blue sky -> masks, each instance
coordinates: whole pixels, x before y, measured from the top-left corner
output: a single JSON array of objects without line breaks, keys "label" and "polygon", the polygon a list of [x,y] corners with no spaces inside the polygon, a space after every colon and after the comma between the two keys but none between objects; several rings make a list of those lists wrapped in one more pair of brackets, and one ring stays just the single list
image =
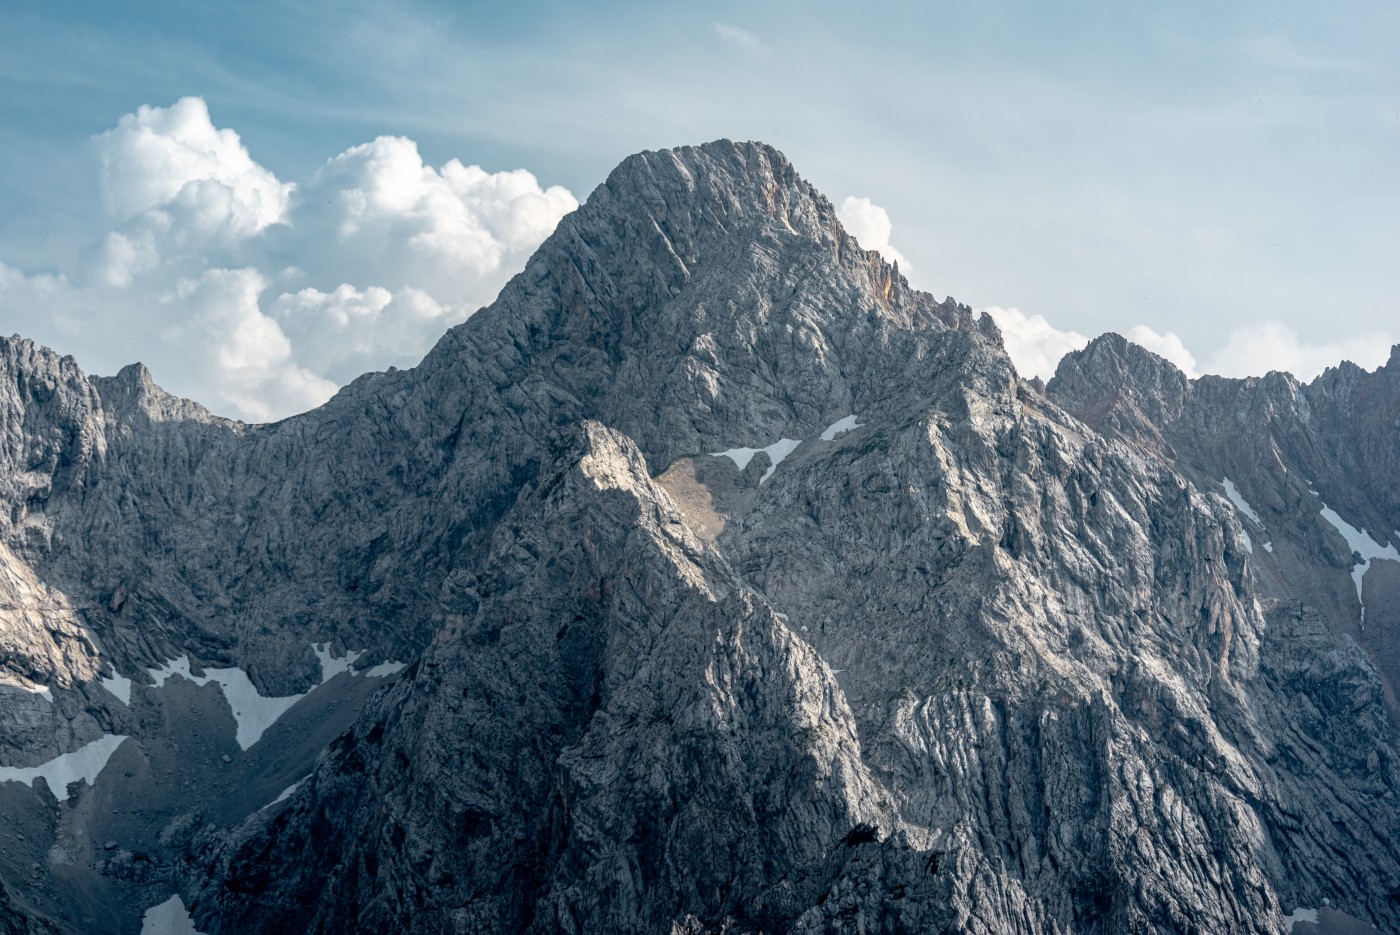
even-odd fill
[{"label": "blue sky", "polygon": [[[1005,328],[1054,352],[1104,330],[1138,331],[1146,344],[1173,334],[1196,371],[1240,374],[1278,367],[1308,373],[1345,356],[1374,367],[1400,335],[1400,66],[1400,8],[1392,4],[825,3],[761,0],[744,4],[593,3],[341,4],[7,3],[0,13],[0,260],[28,281],[22,297],[0,295],[0,330],[43,330],[37,295],[70,303],[74,322],[93,307],[124,307],[141,333],[139,282],[124,284],[121,302],[36,287],[43,273],[61,274],[68,289],[83,289],[82,257],[128,218],[114,217],[99,167],[111,154],[97,138],[144,105],[166,109],[185,96],[203,99],[213,128],[234,130],[253,162],[297,188],[281,221],[308,230],[294,215],[326,160],[385,134],[411,139],[429,168],[456,159],[494,173],[519,169],[582,200],[618,160],[634,151],[722,137],[763,139],[779,147],[835,202],[857,195],[886,211],[913,285],[1002,312]],[[300,281],[276,272],[270,255],[300,268],[302,242],[274,225],[198,267],[262,270],[252,300],[296,348],[296,324],[272,311],[280,296],[340,286],[332,257],[318,256]],[[165,381],[249,417],[278,415],[315,395],[284,400],[263,412],[171,373]],[[494,272],[450,299],[459,306],[482,302],[527,251],[514,239]],[[381,285],[396,297],[417,284],[356,281],[347,265],[344,282],[360,292]],[[81,363],[97,372],[114,369],[101,348],[76,348]],[[170,316],[151,327],[170,354],[178,348]],[[402,364],[358,355],[338,366]],[[308,364],[303,371],[336,384],[342,377]],[[61,347],[74,328],[36,337]],[[146,284],[170,293],[175,272]]]}]

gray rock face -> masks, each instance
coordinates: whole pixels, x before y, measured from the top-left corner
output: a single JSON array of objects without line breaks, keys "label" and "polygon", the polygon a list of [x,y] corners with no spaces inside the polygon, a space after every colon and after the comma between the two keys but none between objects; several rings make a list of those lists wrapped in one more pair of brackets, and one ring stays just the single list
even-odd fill
[{"label": "gray rock face", "polygon": [[[1396,689],[1400,684],[1400,635],[1395,614],[1400,595],[1400,496],[1395,479],[1400,473],[1400,345],[1385,366],[1370,374],[1347,362],[1303,386],[1284,373],[1243,380],[1206,377],[1190,382],[1165,361],[1115,335],[1105,335],[1083,351],[1066,357],[1048,390],[1053,399],[1098,430],[1142,446],[1186,475],[1202,490],[1227,493],[1222,482],[1229,478],[1235,496],[1247,507],[1234,510],[1250,541],[1250,562],[1260,599],[1303,600],[1320,613],[1332,630],[1359,643],[1382,676],[1392,714],[1396,713]],[[1387,552],[1393,557],[1364,564],[1352,554],[1359,549],[1363,560]]]},{"label": "gray rock face", "polygon": [[[854,723],[830,670],[687,528],[627,437],[587,421],[504,518],[471,585],[477,612],[452,618],[412,674],[380,702],[386,719],[367,719],[335,743],[310,784],[220,861],[217,876],[230,900],[232,930],[277,931],[307,924],[301,896],[314,894],[311,928],[332,932],[362,926],[385,931],[663,930],[688,913],[702,919],[732,912],[789,919],[822,892],[826,857],[857,827],[893,829],[893,811],[862,763]],[[318,814],[330,800],[346,820],[325,823]],[[341,855],[333,866],[311,855],[328,850]]]},{"label": "gray rock face", "polygon": [[[97,893],[132,919],[179,887],[202,932],[1283,932],[1299,906],[1400,931],[1400,780],[1393,690],[1400,667],[1400,564],[1382,556],[1400,529],[1400,360],[1371,375],[1345,366],[1304,387],[1288,377],[1195,380],[1113,335],[1070,357],[1047,389],[1017,379],[991,320],[920,293],[843,232],[829,203],[768,146],[722,142],[629,158],[551,237],[493,305],[447,335],[417,369],[364,376],[319,410],[267,427],[228,422],[161,392],[139,366],[100,380],[17,338],[0,346],[0,481],[8,498],[0,565],[14,595],[0,610],[0,660],[17,684],[53,685],[52,709],[0,707],[0,765],[29,766],[109,732],[131,737],[68,817],[26,790],[9,808],[78,858],[16,891],[18,865],[0,868],[23,913],[83,930],[64,894]],[[145,671],[182,654],[208,670],[237,665],[264,696],[309,692],[286,716],[346,729],[330,742],[276,727],[243,752],[218,728],[199,744]],[[181,739],[230,775],[127,820],[121,805]],[[371,697],[349,674],[324,686],[312,643],[414,664]],[[112,857],[81,860],[105,813],[122,818]],[[137,681],[129,706],[96,684],[114,668]],[[277,799],[219,791],[307,777]]]}]

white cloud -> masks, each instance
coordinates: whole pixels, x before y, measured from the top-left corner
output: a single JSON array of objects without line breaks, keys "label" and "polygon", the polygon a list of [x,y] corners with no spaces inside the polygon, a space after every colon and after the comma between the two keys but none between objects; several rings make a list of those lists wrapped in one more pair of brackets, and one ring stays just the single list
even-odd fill
[{"label": "white cloud", "polygon": [[310,288],[280,295],[271,305],[271,312],[299,349],[299,359],[314,372],[342,384],[371,369],[379,369],[389,365],[405,367],[414,365],[425,351],[447,328],[465,319],[465,312],[440,304],[426,292],[407,285],[396,293],[375,285],[362,291],[349,284],[342,284],[329,293]]},{"label": "white cloud", "polygon": [[191,227],[207,231],[225,229],[237,236],[248,236],[282,220],[295,185],[280,182],[269,170],[254,162],[235,131],[215,128],[204,100],[187,96],[168,108],[142,106],[136,113],[123,116],[116,127],[94,138],[102,163],[101,188],[105,209],[119,221],[128,221],[148,211],[161,211]]},{"label": "white cloud", "polygon": [[838,218],[849,233],[854,236],[864,249],[880,252],[888,261],[898,264],[903,272],[907,273],[910,267],[906,258],[891,245],[892,223],[886,210],[864,197],[847,196],[837,210]]},{"label": "white cloud", "polygon": [[1291,329],[1276,322],[1260,322],[1233,329],[1223,347],[1209,359],[1205,368],[1206,372],[1235,377],[1258,376],[1274,370],[1290,372],[1300,380],[1307,381],[1343,360],[1349,360],[1369,371],[1387,362],[1391,346],[1398,340],[1393,333],[1373,332],[1324,343],[1311,343],[1303,340]]},{"label": "white cloud", "polygon": [[[92,373],[111,373],[130,361],[143,360],[166,388],[201,401],[220,413],[258,420],[282,417],[320,402],[364,370],[413,365],[443,332],[489,301],[578,201],[563,187],[545,187],[527,170],[493,172],[453,159],[436,168],[424,162],[413,140],[388,136],[345,150],[300,184],[284,181],[255,161],[234,130],[216,128],[202,99],[185,98],[166,108],[143,107],[94,139],[107,221],[92,232],[84,255],[47,264],[55,273],[30,274],[0,261],[0,318],[12,329],[73,355]],[[1282,325],[1266,323],[1237,329],[1202,369],[1234,376],[1285,368],[1306,379],[1344,358],[1372,368],[1385,360],[1394,336],[1378,333],[1318,344],[1306,343]],[[1087,344],[1087,337],[1014,309],[990,308],[1018,371],[1049,378],[1062,354]],[[861,244],[908,268],[908,261],[892,244],[890,215],[867,198],[847,197],[837,213]],[[1199,365],[1177,335],[1140,325],[1126,331],[1129,338],[1194,374]],[[758,38],[736,27],[716,26],[717,35],[743,48],[758,48]]]},{"label": "white cloud", "polygon": [[1004,345],[1018,373],[1023,377],[1038,376],[1044,380],[1050,380],[1061,358],[1069,352],[1081,349],[1089,343],[1089,337],[1074,331],[1064,331],[1055,327],[1042,315],[1027,316],[1019,308],[1003,308],[994,306],[979,310],[991,317],[1002,333]]},{"label": "white cloud", "polygon": [[295,360],[293,345],[276,321],[262,312],[258,301],[268,282],[254,269],[210,269],[197,280],[180,280],[173,294],[163,297],[169,325],[162,336],[170,348],[174,368],[184,367],[187,378],[212,381],[218,397],[259,422],[275,418],[289,411],[301,411],[327,401],[338,385],[311,372]]},{"label": "white cloud", "polygon": [[[1397,337],[1387,332],[1374,332],[1323,343],[1307,343],[1290,329],[1275,322],[1263,322],[1233,329],[1224,343],[1203,366],[1174,332],[1159,333],[1147,325],[1137,325],[1125,330],[1125,338],[1169,360],[1193,380],[1203,372],[1231,377],[1261,376],[1272,370],[1287,371],[1305,382],[1345,359],[1369,370],[1385,364]],[[978,311],[991,315],[1001,331],[1008,354],[1021,376],[1037,376],[1049,380],[1063,355],[1086,346],[1090,338],[1073,330],[1059,330],[1041,315],[1028,316],[1017,308],[990,307]]]},{"label": "white cloud", "polygon": [[89,277],[99,283],[120,288],[130,286],[136,277],[159,267],[163,254],[152,230],[133,230],[127,232],[111,231],[101,240],[90,254],[87,262]]},{"label": "white cloud", "polygon": [[335,287],[348,267],[363,279],[395,291],[413,285],[445,304],[489,301],[509,273],[518,269],[564,215],[578,207],[576,199],[563,187],[542,188],[530,172],[523,170],[491,173],[453,159],[437,170],[423,163],[415,143],[407,138],[385,136],[343,152],[319,169],[293,213],[291,237],[300,249],[297,261],[324,288]]},{"label": "white cloud", "polygon": [[63,276],[28,276],[0,263],[0,306],[7,328],[76,357],[90,372],[111,373],[124,364],[141,359],[163,385],[196,399],[218,412],[256,421],[275,419],[322,403],[333,394],[338,385],[303,367],[277,321],[263,313],[259,305],[268,281],[255,269],[206,269],[196,277],[161,281],[157,290],[118,288],[105,284],[78,287]]},{"label": "white cloud", "polygon": [[1189,378],[1194,378],[1199,375],[1196,370],[1197,360],[1185,347],[1180,337],[1173,332],[1159,333],[1147,326],[1139,324],[1127,330],[1125,336],[1128,340],[1164,358],[1174,364]]},{"label": "white cloud", "polygon": [[[1058,329],[1040,314],[1028,316],[1018,308],[989,307],[980,311],[991,316],[1002,332],[1004,344],[1018,372],[1025,377],[1038,376],[1047,381],[1052,377],[1062,356],[1087,346],[1090,338],[1076,331]],[[1197,376],[1195,358],[1185,347],[1179,336],[1172,332],[1162,334],[1145,325],[1135,325],[1126,331],[1125,338],[1170,361],[1191,378]]]},{"label": "white cloud", "polygon": [[413,140],[385,136],[331,158],[304,186],[282,181],[253,159],[234,130],[216,128],[202,99],[186,98],[167,108],[143,107],[94,139],[109,227],[91,232],[91,247],[55,274],[30,275],[0,261],[0,313],[8,328],[75,356],[88,372],[108,373],[141,359],[166,389],[198,400],[220,413],[258,421],[279,418],[321,403],[340,385],[369,369],[414,365],[445,330],[488,302],[577,202],[563,187],[544,188],[524,169],[494,173],[453,160],[436,169],[423,163]]},{"label": "white cloud", "polygon": [[745,52],[760,52],[764,47],[762,42],[756,34],[742,28],[726,24],[716,23],[714,27],[715,32],[720,39],[726,43]]}]

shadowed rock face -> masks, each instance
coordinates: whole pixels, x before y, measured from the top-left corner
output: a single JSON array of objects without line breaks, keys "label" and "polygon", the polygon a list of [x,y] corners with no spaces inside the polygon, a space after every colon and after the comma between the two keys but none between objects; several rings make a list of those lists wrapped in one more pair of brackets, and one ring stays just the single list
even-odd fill
[{"label": "shadowed rock face", "polygon": [[[99,930],[63,905],[67,893],[112,907],[117,932],[179,888],[203,932],[1283,932],[1289,910],[1323,905],[1391,931],[1400,926],[1396,735],[1390,700],[1400,657],[1400,564],[1374,557],[1362,575],[1363,628],[1350,543],[1321,506],[1386,548],[1400,527],[1400,362],[1371,375],[1345,366],[1314,381],[1187,379],[1166,362],[1110,334],[1067,360],[1045,392],[1017,379],[991,320],[917,292],[842,231],[830,206],[769,146],[721,142],[631,157],[554,234],[493,305],[446,335],[417,369],[363,376],[321,409],[267,427],[228,422],[162,392],[138,366],[101,380],[18,338],[0,344],[0,485],[7,497],[0,561],[13,594],[0,609],[0,663],[14,683],[51,685],[54,700],[0,706],[0,765],[29,766],[110,732],[130,736],[120,760],[63,815],[26,790],[10,808],[69,854],[120,817],[113,857],[38,871],[0,861],[16,910],[66,930]],[[368,700],[351,676],[314,691],[287,716],[354,724],[330,742],[285,730],[239,752],[227,724],[187,727],[142,670],[183,654],[203,666],[241,666],[264,696],[308,691],[321,674],[311,642],[414,664]],[[197,786],[127,819],[121,806],[182,740],[230,771],[201,798]],[[227,792],[255,779],[269,787],[310,774],[280,801]],[[131,706],[96,684],[114,668],[137,682]]]}]

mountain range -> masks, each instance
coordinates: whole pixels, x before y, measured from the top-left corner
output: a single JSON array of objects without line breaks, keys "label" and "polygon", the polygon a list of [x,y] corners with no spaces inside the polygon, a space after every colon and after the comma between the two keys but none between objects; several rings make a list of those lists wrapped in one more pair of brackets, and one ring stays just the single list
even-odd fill
[{"label": "mountain range", "polygon": [[1304,385],[1284,372],[1251,379],[1195,378],[1113,333],[1064,358],[1050,383],[1019,378],[991,317],[921,292],[842,229],[832,205],[769,145],[725,141],[630,156],[556,230],[492,304],[446,334],[417,368],[362,375],[319,409],[270,425],[231,422],[163,391],[139,363],[103,379],[18,336],[0,345],[0,932],[206,932],[1051,933],[1400,932],[1400,345],[1374,373],[1344,363]]}]

